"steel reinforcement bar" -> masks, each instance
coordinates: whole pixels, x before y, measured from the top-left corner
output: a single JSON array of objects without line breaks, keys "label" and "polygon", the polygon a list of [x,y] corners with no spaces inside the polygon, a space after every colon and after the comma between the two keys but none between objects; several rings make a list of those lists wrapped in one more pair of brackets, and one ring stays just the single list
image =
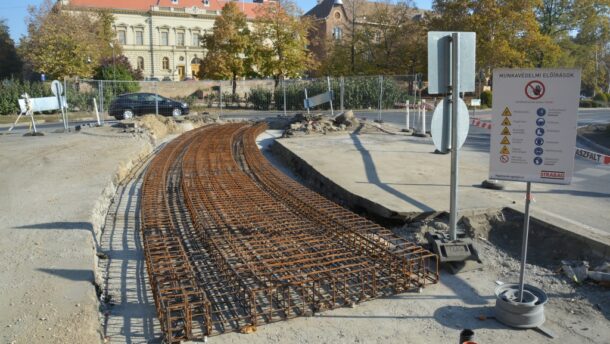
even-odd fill
[{"label": "steel reinforcement bar", "polygon": [[391,232],[344,209],[286,177],[271,166],[261,154],[255,143],[256,136],[266,128],[262,125],[229,124],[196,130],[173,141],[152,161],[144,181],[142,209],[142,231],[148,271],[160,320],[169,342],[246,329],[250,327],[356,303],[373,298],[423,286],[438,281],[436,256],[415,245],[395,236]]}]

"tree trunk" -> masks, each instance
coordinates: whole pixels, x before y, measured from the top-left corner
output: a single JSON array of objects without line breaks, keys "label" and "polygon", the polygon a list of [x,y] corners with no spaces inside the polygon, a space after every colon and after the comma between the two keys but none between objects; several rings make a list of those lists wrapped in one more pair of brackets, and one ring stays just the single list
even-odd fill
[{"label": "tree trunk", "polygon": [[233,99],[235,99],[236,89],[236,82],[237,76],[234,72],[233,76],[232,81],[233,79],[232,91],[232,95]]}]

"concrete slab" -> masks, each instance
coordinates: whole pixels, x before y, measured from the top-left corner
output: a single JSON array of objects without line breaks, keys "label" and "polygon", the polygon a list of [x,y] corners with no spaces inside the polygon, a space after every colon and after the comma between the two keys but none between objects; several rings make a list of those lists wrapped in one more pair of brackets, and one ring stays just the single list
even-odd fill
[{"label": "concrete slab", "polygon": [[95,128],[69,134],[47,134],[41,137],[24,137],[20,135],[0,135],[0,191],[0,310],[0,341],[6,343],[101,343],[101,330],[95,284],[96,246],[99,241],[99,230],[109,203],[114,194],[117,182],[131,167],[132,163],[151,152],[151,141],[131,134],[120,133],[112,128]]},{"label": "concrete slab", "polygon": [[[450,155],[433,154],[434,149],[431,140],[399,135],[353,133],[281,139],[277,142],[300,158],[318,172],[344,189],[392,211],[401,214],[449,210]],[[534,184],[533,189],[536,200],[532,207],[532,215],[585,230],[600,238],[610,239],[610,211],[610,167],[578,162],[573,183],[569,186]],[[461,152],[459,176],[459,210],[482,208],[498,208],[510,206],[522,211],[525,188],[525,183],[507,182],[505,190],[495,191],[481,188],[480,183],[488,177],[489,153],[484,147],[466,144]]]}]

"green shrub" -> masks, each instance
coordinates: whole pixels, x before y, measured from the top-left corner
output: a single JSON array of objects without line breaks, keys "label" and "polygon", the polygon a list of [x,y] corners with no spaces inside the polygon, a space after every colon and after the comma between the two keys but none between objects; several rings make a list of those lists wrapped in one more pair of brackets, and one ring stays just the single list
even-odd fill
[{"label": "green shrub", "polygon": [[483,91],[480,96],[481,100],[481,103],[489,108],[492,108],[492,92],[490,91]]},{"label": "green shrub", "polygon": [[606,94],[602,92],[600,92],[596,94],[593,99],[594,101],[603,102],[608,102],[608,98]]},{"label": "green shrub", "polygon": [[259,110],[269,110],[271,106],[272,96],[272,91],[259,87],[256,88],[252,89],[251,88],[247,101],[252,104],[254,109]]},{"label": "green shrub", "polygon": [[50,83],[24,81],[12,79],[7,79],[0,81],[0,115],[16,114],[20,112],[18,101],[21,97],[22,94],[26,93],[31,97],[44,97],[52,95],[50,87]]}]

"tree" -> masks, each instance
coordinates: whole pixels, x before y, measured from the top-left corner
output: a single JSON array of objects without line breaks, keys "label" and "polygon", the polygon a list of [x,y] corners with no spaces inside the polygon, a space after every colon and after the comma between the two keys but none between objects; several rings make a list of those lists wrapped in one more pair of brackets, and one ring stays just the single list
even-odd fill
[{"label": "tree", "polygon": [[[327,49],[326,60],[321,63],[320,74],[344,75],[357,74],[404,74],[406,69],[410,72],[424,70],[426,62],[426,28],[424,22],[415,18],[417,13],[412,1],[366,3],[356,0],[346,4],[346,10],[350,17],[345,36],[340,39],[333,38],[326,42]],[[352,22],[351,13],[355,13],[357,17]]]},{"label": "tree", "polygon": [[22,63],[17,53],[14,42],[10,37],[9,29],[4,18],[0,22],[0,79],[3,79],[20,75],[22,68]]},{"label": "tree", "polygon": [[272,2],[268,1],[258,8],[257,18],[254,25],[254,41],[256,45],[253,50],[257,71],[260,75],[274,78],[276,88],[280,79],[287,77],[299,77],[308,69],[316,66],[313,59],[307,48],[308,42],[307,35],[312,23],[306,18],[300,19],[292,14],[296,13],[294,3],[287,1]]},{"label": "tree", "polygon": [[19,49],[24,59],[34,71],[46,74],[50,77],[59,78],[74,76],[91,77],[95,68],[103,57],[113,56],[109,44],[114,36],[111,26],[113,19],[111,15],[105,12],[72,12],[64,11],[61,5],[50,0],[46,0],[38,7],[29,7],[28,36],[22,40]]},{"label": "tree", "polygon": [[97,80],[122,80],[126,81],[139,80],[143,79],[142,71],[133,68],[128,59],[125,55],[120,55],[115,57],[106,57],[101,60],[99,66],[96,67],[94,77]]},{"label": "tree", "polygon": [[466,0],[436,0],[433,5],[436,14],[428,17],[430,30],[447,31],[474,31],[477,35],[477,64],[489,74],[493,68],[504,67],[539,67],[556,66],[561,56],[562,52],[558,44],[547,35],[542,33],[535,13],[539,0],[482,0],[478,1]]},{"label": "tree", "polygon": [[235,3],[229,2],[223,7],[221,15],[216,18],[214,24],[212,33],[203,37],[203,45],[207,50],[206,54],[202,62],[200,72],[200,76],[216,79],[224,79],[231,78],[233,85],[232,93],[235,95],[236,89],[236,81],[238,76],[244,76],[251,71],[251,59],[249,55],[251,44],[251,38],[250,31],[248,27],[245,14],[241,12]]}]

